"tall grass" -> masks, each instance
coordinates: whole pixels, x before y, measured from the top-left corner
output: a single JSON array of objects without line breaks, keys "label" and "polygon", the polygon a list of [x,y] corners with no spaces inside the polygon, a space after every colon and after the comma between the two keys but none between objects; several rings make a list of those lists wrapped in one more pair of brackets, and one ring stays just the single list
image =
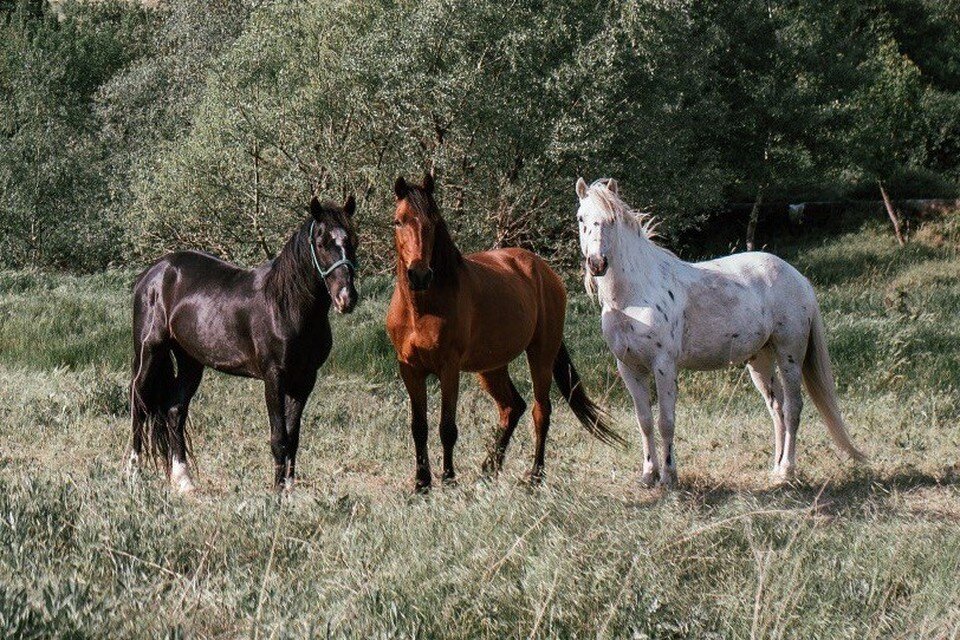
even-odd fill
[{"label": "tall grass", "polygon": [[[381,323],[391,284],[385,279],[365,279],[363,303],[353,315],[334,319],[336,347],[306,413],[298,490],[282,501],[269,491],[270,467],[262,389],[257,382],[208,374],[193,405],[191,425],[202,491],[191,499],[172,495],[155,469],[130,482],[120,473],[128,429],[125,388],[129,355],[129,271],[78,277],[18,272],[0,276],[0,637],[519,637],[756,638],[760,637],[941,638],[960,635],[960,427],[960,286],[956,245],[919,240],[901,251],[883,227],[869,225],[835,236],[775,247],[813,279],[820,295],[846,414],[855,439],[874,459],[869,467],[853,467],[835,452],[815,411],[805,409],[798,450],[802,479],[790,487],[769,486],[770,426],[761,400],[741,371],[682,375],[677,431],[680,487],[673,491],[640,489],[638,447],[622,453],[590,441],[559,402],[548,451],[548,481],[537,491],[518,483],[533,453],[528,433],[519,431],[500,479],[482,483],[478,471],[496,415],[490,402],[467,375],[462,383],[457,454],[459,485],[411,497],[412,457],[406,403]],[[598,311],[572,283],[567,340],[592,392],[611,407],[618,426],[634,438],[633,416],[599,333]],[[527,394],[523,362],[513,368]]]}]

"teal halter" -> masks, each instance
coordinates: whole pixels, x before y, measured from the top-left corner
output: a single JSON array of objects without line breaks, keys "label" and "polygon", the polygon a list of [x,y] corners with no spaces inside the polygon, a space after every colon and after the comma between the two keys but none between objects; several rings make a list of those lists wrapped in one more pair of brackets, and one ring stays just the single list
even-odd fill
[{"label": "teal halter", "polygon": [[345,249],[342,245],[340,246],[341,254],[341,258],[333,263],[330,267],[325,270],[321,268],[317,258],[314,241],[314,233],[315,221],[311,221],[309,233],[310,237],[309,243],[312,260],[315,267],[322,279],[324,279],[340,266],[348,266],[354,273],[357,270],[355,265],[347,258]]}]

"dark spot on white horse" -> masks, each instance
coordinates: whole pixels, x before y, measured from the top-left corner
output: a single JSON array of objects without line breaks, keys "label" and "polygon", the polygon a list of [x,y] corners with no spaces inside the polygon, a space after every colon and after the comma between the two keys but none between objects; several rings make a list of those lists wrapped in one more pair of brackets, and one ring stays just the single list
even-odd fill
[{"label": "dark spot on white horse", "polygon": [[664,373],[662,369],[659,369],[657,370],[659,375],[662,376],[664,375]]},{"label": "dark spot on white horse", "polygon": [[731,334],[732,339],[733,338],[739,338],[740,333],[735,333]]},{"label": "dark spot on white horse", "polygon": [[789,363],[794,364],[795,362],[794,357],[793,359],[792,355],[788,355],[787,358]]},{"label": "dark spot on white horse", "polygon": [[646,462],[650,462],[651,461],[651,457],[649,453],[646,456]]},{"label": "dark spot on white horse", "polygon": [[672,301],[675,300],[675,297],[672,291],[670,290],[668,290],[668,294]]},{"label": "dark spot on white horse", "polygon": [[659,348],[663,347],[662,346],[662,343],[660,342],[656,342],[656,346]]}]

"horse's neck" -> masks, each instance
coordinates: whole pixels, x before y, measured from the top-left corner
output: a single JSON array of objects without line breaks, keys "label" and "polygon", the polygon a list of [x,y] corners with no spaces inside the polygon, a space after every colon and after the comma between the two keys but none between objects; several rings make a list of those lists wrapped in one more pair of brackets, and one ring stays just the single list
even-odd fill
[{"label": "horse's neck", "polygon": [[301,246],[302,240],[294,235],[271,263],[267,275],[271,296],[278,306],[278,310],[294,325],[309,325],[318,316],[326,316],[331,303],[325,284],[317,273],[307,250]]},{"label": "horse's neck", "polygon": [[608,277],[597,279],[597,294],[602,306],[621,309],[630,306],[642,305],[646,301],[656,300],[678,281],[685,279],[689,274],[690,266],[670,252],[658,246],[641,231],[623,224],[617,234],[617,238],[610,248]]},{"label": "horse's neck", "polygon": [[445,317],[449,315],[453,306],[450,302],[456,300],[459,281],[458,277],[437,280],[436,275],[433,282],[426,290],[414,293],[411,289],[407,273],[402,264],[398,261],[395,289],[397,295],[414,320],[425,315]]}]

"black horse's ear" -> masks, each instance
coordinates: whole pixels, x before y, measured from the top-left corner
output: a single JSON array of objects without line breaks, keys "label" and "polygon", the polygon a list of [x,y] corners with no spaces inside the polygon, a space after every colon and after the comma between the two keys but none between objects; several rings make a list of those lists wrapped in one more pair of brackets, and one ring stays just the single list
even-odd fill
[{"label": "black horse's ear", "polygon": [[394,186],[394,190],[397,201],[402,200],[408,195],[409,191],[409,187],[406,181],[403,176],[399,176],[396,180]]},{"label": "black horse's ear", "polygon": [[323,214],[323,208],[321,204],[316,195],[311,197],[310,208],[310,212],[312,216],[316,221],[321,222]]},{"label": "black horse's ear", "polygon": [[431,172],[426,172],[424,176],[423,183],[423,189],[428,195],[432,195],[434,191],[435,185],[433,176]]},{"label": "black horse's ear", "polygon": [[356,207],[355,197],[351,194],[347,199],[343,206],[344,211],[347,217],[350,218],[354,215]]}]

